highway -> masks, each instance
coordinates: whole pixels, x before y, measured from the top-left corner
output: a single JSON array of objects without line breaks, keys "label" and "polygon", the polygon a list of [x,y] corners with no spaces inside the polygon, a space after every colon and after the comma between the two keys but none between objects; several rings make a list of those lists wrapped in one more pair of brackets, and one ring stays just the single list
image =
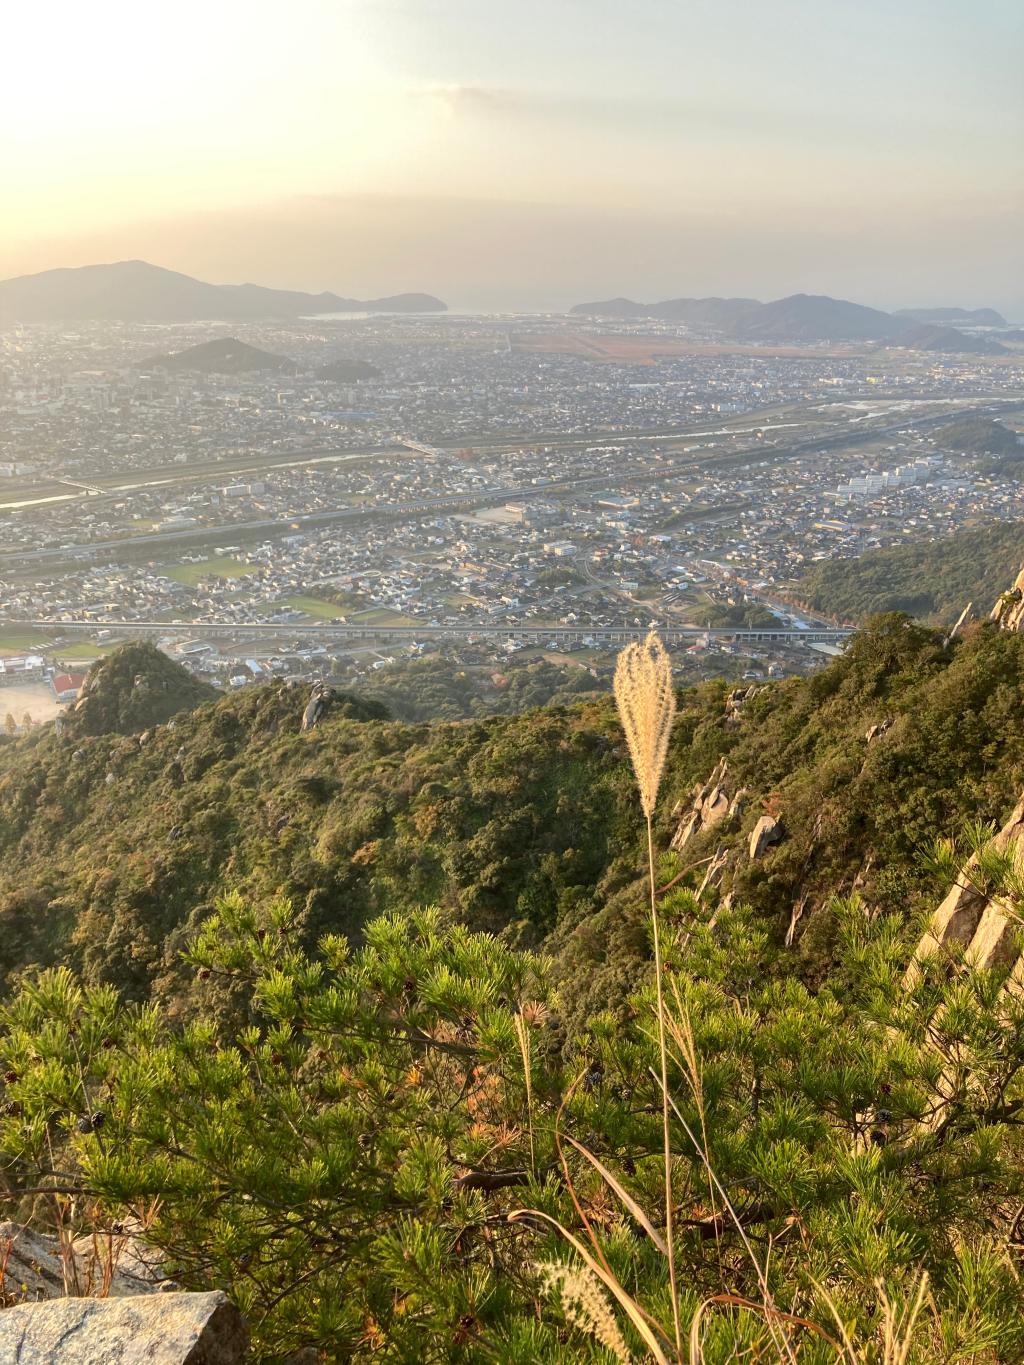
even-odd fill
[{"label": "highway", "polygon": [[[82,620],[11,620],[0,620],[0,630],[30,628],[53,634],[107,631],[118,637],[136,636],[162,638],[185,635],[193,639],[260,638],[341,642],[374,640],[380,642],[409,643],[435,639],[471,640],[481,638],[565,645],[619,645],[645,637],[648,627],[576,625],[539,626],[505,621],[446,625],[431,624],[402,626],[324,622],[309,624],[228,621],[220,622],[141,622]],[[657,627],[666,644],[684,644],[700,638],[727,639],[742,643],[841,644],[855,632],[842,628],[705,628],[696,625]]]}]

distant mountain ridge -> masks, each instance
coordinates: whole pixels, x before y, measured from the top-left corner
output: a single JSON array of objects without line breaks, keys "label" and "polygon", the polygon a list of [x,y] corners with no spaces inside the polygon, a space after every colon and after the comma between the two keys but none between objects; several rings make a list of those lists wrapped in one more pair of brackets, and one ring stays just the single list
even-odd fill
[{"label": "distant mountain ridge", "polygon": [[446,310],[447,304],[429,294],[407,293],[371,300],[344,298],[328,291],[318,294],[267,288],[255,284],[215,285],[141,261],[122,262],[48,271],[0,281],[0,321],[19,322],[102,321],[175,322],[208,321],[250,321],[352,311],[415,313]]},{"label": "distant mountain ridge", "polygon": [[893,310],[893,316],[923,323],[937,323],[1003,327],[1007,325],[1006,319],[994,309],[984,308],[969,310],[957,307]]},{"label": "distant mountain ridge", "polygon": [[926,349],[996,353],[1005,349],[997,342],[978,342],[952,327],[941,325],[943,318],[978,323],[1003,319],[993,310],[982,309],[970,314],[960,309],[910,310],[895,314],[824,295],[797,294],[766,303],[746,298],[679,298],[646,305],[623,297],[576,305],[570,311],[571,315],[625,319],[650,319],[679,322],[709,329],[740,341],[846,341],[879,340]]}]

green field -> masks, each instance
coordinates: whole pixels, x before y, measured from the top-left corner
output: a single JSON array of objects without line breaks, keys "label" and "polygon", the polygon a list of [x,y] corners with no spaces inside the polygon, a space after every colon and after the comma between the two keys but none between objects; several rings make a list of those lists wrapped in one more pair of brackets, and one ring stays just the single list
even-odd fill
[{"label": "green field", "polygon": [[297,594],[283,599],[284,604],[315,618],[325,620],[336,620],[343,619],[347,614],[344,608],[335,604],[305,595]]},{"label": "green field", "polygon": [[349,618],[351,623],[361,625],[392,625],[396,626],[415,625],[415,621],[411,618],[391,609],[381,607],[360,611],[353,614]]},{"label": "green field", "polygon": [[90,641],[81,640],[76,642],[63,645],[52,651],[55,657],[60,660],[79,661],[88,661],[102,656],[118,646],[114,644],[101,644]]},{"label": "green field", "polygon": [[225,578],[241,577],[254,572],[253,566],[249,565],[230,557],[225,556],[206,560],[196,563],[185,563],[164,567],[162,571],[168,578],[189,587],[194,587],[201,581],[215,575]]},{"label": "green field", "polygon": [[0,656],[40,650],[49,645],[51,639],[35,630],[14,628],[0,633]]}]

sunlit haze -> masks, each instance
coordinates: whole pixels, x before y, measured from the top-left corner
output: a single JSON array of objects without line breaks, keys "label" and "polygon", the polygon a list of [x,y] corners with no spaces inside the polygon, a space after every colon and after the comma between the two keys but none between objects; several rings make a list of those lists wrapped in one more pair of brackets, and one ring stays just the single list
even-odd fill
[{"label": "sunlit haze", "polygon": [[871,0],[841,5],[812,0],[633,0],[524,0],[513,6],[486,0],[180,0],[174,6],[57,3],[6,11],[0,111],[10,135],[0,140],[0,276],[137,256],[205,278],[369,295],[410,288],[435,291],[455,307],[560,308],[594,295],[746,294],[766,298],[801,290],[847,296],[883,308],[953,302],[1024,316],[1022,6],[1013,0]]}]

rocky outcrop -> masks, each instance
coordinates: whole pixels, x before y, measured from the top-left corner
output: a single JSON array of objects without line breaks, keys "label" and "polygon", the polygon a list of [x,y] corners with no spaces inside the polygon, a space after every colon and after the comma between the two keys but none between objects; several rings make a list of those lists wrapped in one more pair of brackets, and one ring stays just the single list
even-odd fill
[{"label": "rocky outcrop", "polygon": [[[905,978],[905,983],[910,986],[919,978],[922,964],[926,959],[945,954],[951,957],[962,952],[966,962],[977,968],[991,968],[1017,965],[1017,978],[1024,972],[1020,954],[1016,917],[1011,908],[995,897],[990,897],[977,884],[978,858],[972,856],[933,915],[929,928],[919,944]],[[998,850],[1012,849],[1018,875],[1024,872],[1024,798],[1022,798],[1001,830],[993,837],[992,846]]]},{"label": "rocky outcrop", "polygon": [[780,821],[769,815],[764,815],[759,819],[751,832],[748,847],[749,856],[752,861],[760,859],[766,850],[780,841],[784,837],[785,831]]},{"label": "rocky outcrop", "polygon": [[49,1299],[67,1295],[116,1297],[149,1293],[160,1286],[156,1283],[161,1277],[153,1256],[132,1235],[106,1234],[79,1238],[63,1248],[53,1239],[13,1222],[0,1223],[0,1302]]},{"label": "rocky outcrop", "polygon": [[725,712],[725,725],[728,730],[738,728],[741,722],[743,710],[747,703],[764,689],[754,684],[744,688],[736,688],[726,697]]},{"label": "rocky outcrop", "polygon": [[999,629],[1018,632],[1024,629],[1024,569],[1023,567],[1010,590],[1002,594],[992,609],[989,619],[997,624]]},{"label": "rocky outcrop", "polygon": [[973,602],[968,602],[950,631],[944,639],[944,647],[948,646],[953,639],[957,638],[964,626],[972,619],[973,609]]},{"label": "rocky outcrop", "polygon": [[0,1361],[29,1365],[189,1365],[241,1365],[248,1351],[248,1333],[241,1314],[222,1292],[158,1294],[110,1299],[66,1298],[17,1305],[0,1311]]},{"label": "rocky outcrop", "polygon": [[706,783],[695,785],[688,799],[678,802],[671,813],[679,822],[670,844],[672,851],[680,852],[693,837],[711,830],[738,815],[742,810],[746,795],[746,788],[740,789],[731,797],[727,794],[726,783],[728,772],[726,760],[721,759]]},{"label": "rocky outcrop", "polygon": [[76,738],[110,734],[133,735],[164,722],[177,713],[193,710],[202,703],[217,699],[219,694],[212,686],[196,678],[150,643],[134,643],[120,647],[99,661],[90,669],[74,707],[63,717],[63,733]]},{"label": "rocky outcrop", "polygon": [[893,719],[887,717],[883,721],[870,726],[864,736],[865,740],[868,744],[885,734],[891,727],[893,723]]}]

